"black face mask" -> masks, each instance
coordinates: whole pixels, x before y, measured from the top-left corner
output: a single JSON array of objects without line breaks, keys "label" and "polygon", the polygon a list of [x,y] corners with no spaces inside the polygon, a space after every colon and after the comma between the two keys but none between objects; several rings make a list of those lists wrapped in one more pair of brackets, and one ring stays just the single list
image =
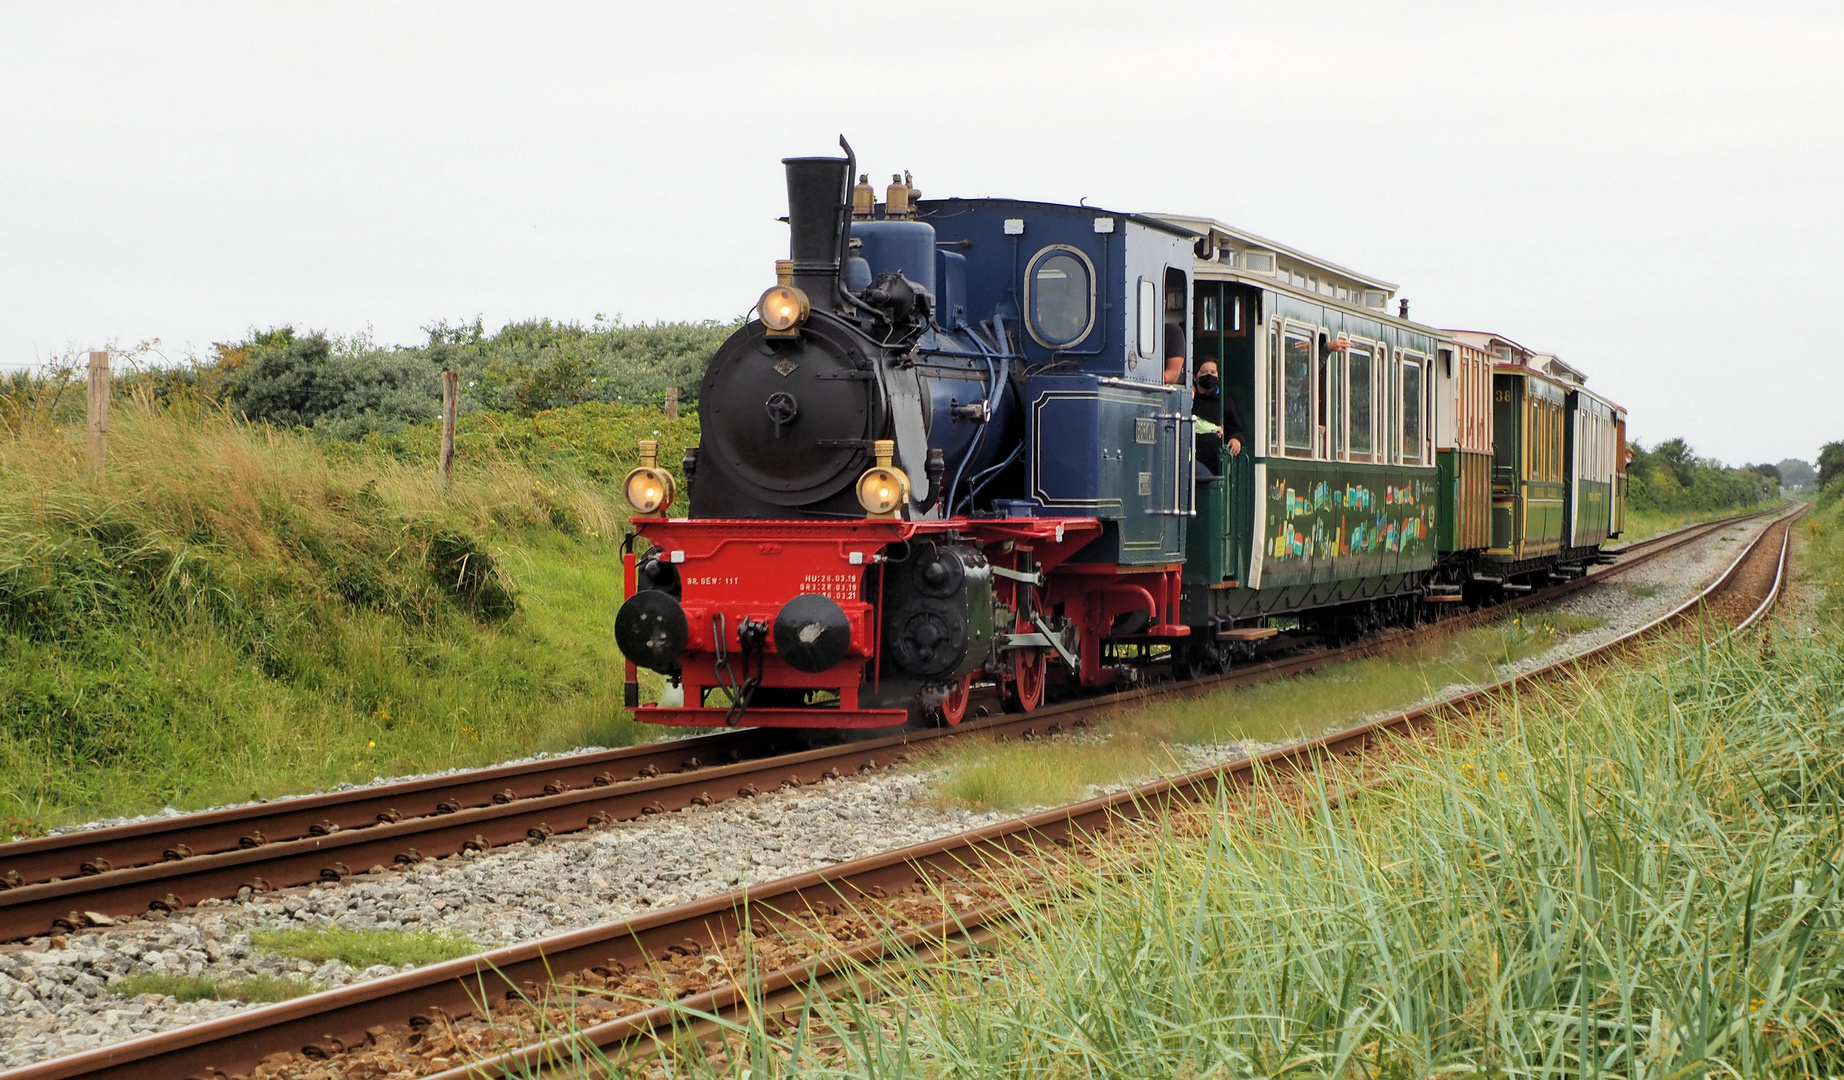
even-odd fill
[{"label": "black face mask", "polygon": [[1219,377],[1211,374],[1203,374],[1197,376],[1194,381],[1195,390],[1200,395],[1208,396],[1215,395],[1219,388]]}]

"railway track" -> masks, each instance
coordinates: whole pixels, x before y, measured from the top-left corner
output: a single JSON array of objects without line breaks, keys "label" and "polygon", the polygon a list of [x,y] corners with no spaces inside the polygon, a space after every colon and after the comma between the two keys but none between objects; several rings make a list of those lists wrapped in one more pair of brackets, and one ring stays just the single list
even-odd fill
[{"label": "railway track", "polygon": [[[1016,735],[1051,734],[1089,718],[1159,698],[1187,697],[1305,671],[1396,647],[1425,629],[1389,631],[1346,648],[1294,648],[1275,658],[1186,682],[1164,682],[1046,705],[1029,714],[992,716],[947,728],[790,752],[786,733],[741,730],[257,804],[28,840],[0,846],[0,941],[81,929],[153,910],[176,911],[201,901],[341,879],[355,873],[553,836],[610,823],[897,764],[916,745],[973,733]],[[1693,526],[1624,548],[1615,564],[1513,602],[1445,618],[1435,625],[1442,632],[1461,629],[1515,610],[1560,599],[1759,513]]]},{"label": "railway track", "polygon": [[[1742,630],[1766,615],[1784,581],[1793,512],[1773,523],[1694,601],[1598,649],[1460,697],[1256,756],[975,831],[603,925],[366,982],[17,1069],[6,1080],[174,1079],[246,1074],[263,1061],[267,1077],[365,1073],[367,1068],[456,1080],[532,1073],[604,1055],[619,1058],[669,1039],[710,1033],[710,1023],[694,1017],[796,1008],[816,990],[835,990],[870,967],[928,951],[962,951],[986,941],[1034,895],[1030,880],[1063,857],[1058,851],[1102,838],[1124,818],[1142,818],[1212,798],[1263,769],[1308,769],[1326,757],[1362,751],[1389,735],[1423,729],[1441,712],[1483,704],[1509,690],[1621,651],[1673,620],[1705,612]],[[621,1003],[621,994],[678,1000],[650,1009]],[[557,1009],[572,1012],[576,1028],[559,1035]],[[1002,895],[989,884],[995,874],[1011,883]],[[728,980],[730,970],[752,973],[744,980]]]},{"label": "railway track", "polygon": [[[1793,512],[1770,524],[1703,593],[1669,613],[1592,651],[1468,694],[1262,754],[983,829],[611,923],[322,993],[34,1065],[5,1074],[6,1080],[172,1080],[246,1074],[263,1061],[265,1076],[366,1075],[365,1069],[453,1080],[521,1075],[647,1051],[667,1040],[714,1034],[711,1017],[775,1014],[861,977],[866,969],[921,953],[959,952],[991,940],[1004,921],[1045,893],[1031,882],[1068,856],[1060,850],[1097,841],[1123,820],[1148,817],[1213,798],[1265,769],[1308,769],[1334,755],[1360,752],[1391,736],[1426,729],[1438,715],[1488,704],[1504,692],[1619,653],[1668,623],[1703,613],[1740,631],[1766,615],[1785,581]],[[676,1002],[644,1009],[622,1002],[627,995]],[[559,1009],[572,1015],[572,1024],[556,1027]],[[1010,883],[1001,892],[990,885],[995,876]]]}]

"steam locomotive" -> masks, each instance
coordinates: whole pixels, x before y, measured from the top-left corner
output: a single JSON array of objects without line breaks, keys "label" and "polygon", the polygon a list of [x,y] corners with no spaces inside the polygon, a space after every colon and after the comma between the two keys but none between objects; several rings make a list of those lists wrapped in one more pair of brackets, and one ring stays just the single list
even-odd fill
[{"label": "steam locomotive", "polygon": [[[792,251],[748,322],[711,357],[698,398],[702,442],[684,456],[689,516],[668,517],[680,494],[650,442],[623,487],[633,511],[615,638],[627,660],[626,701],[648,723],[817,729],[962,722],[975,686],[993,685],[1008,710],[1035,710],[1052,686],[1108,688],[1169,671],[1181,677],[1221,670],[1284,629],[1343,639],[1582,574],[1623,526],[1625,411],[1588,390],[1579,371],[1495,333],[1439,330],[1413,322],[1392,285],[1210,219],[996,198],[920,200],[907,174],[894,177],[881,203],[843,139],[846,156],[785,159]],[[667,677],[661,701],[640,703],[638,666]]]}]

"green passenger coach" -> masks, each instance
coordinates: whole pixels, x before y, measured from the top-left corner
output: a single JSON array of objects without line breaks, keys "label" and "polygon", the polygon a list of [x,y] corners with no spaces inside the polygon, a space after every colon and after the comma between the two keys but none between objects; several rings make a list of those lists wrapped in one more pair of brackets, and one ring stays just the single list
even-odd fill
[{"label": "green passenger coach", "polygon": [[1624,475],[1623,447],[1624,409],[1579,386],[1568,391],[1566,410],[1569,434],[1565,467],[1568,478],[1568,544],[1576,551],[1596,549],[1607,540],[1620,534],[1624,524],[1616,515]]},{"label": "green passenger coach", "polygon": [[[1200,234],[1191,319],[1194,367],[1217,361],[1225,396],[1242,419],[1243,453],[1201,463],[1187,545],[1183,621],[1230,632],[1278,612],[1297,613],[1344,636],[1381,620],[1389,601],[1413,603],[1436,562],[1439,489],[1432,430],[1439,332],[1387,311],[1395,287],[1214,222],[1174,218]],[[1201,420],[1223,424],[1221,405],[1199,407]]]},{"label": "green passenger coach", "polygon": [[[1620,527],[1624,487],[1624,411],[1583,388],[1585,377],[1559,360],[1488,332],[1439,330],[1412,322],[1394,286],[1209,219],[1165,218],[1197,236],[1189,319],[1192,372],[1214,363],[1221,376],[1221,399],[1199,396],[1194,406],[1200,431],[1224,427],[1223,439],[1200,438],[1180,613],[1194,638],[1173,652],[1179,670],[1221,668],[1242,644],[1274,632],[1276,617],[1341,640],[1384,624],[1413,621],[1448,603],[1489,603],[1553,578],[1579,575]],[[1228,452],[1240,420],[1241,453]]]},{"label": "green passenger coach", "polygon": [[1565,386],[1521,365],[1502,364],[1494,372],[1494,426],[1497,437],[1493,480],[1492,543],[1487,557],[1516,574],[1527,561],[1560,553],[1564,534],[1565,493],[1563,449]]}]

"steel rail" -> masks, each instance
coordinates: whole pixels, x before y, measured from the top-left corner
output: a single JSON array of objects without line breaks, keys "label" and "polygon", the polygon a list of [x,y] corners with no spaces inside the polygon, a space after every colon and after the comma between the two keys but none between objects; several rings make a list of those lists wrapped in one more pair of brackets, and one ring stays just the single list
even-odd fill
[{"label": "steel rail", "polygon": [[1784,584],[1792,539],[1791,524],[1809,510],[1809,505],[1786,516],[1782,526],[1782,543],[1770,589],[1753,611],[1732,629],[1733,634],[1749,629],[1765,617],[1778,600]]},{"label": "steel rail", "polygon": [[[1386,651],[1432,632],[1448,633],[1573,594],[1760,513],[1689,527],[1636,554],[1579,578],[1507,603],[1447,617],[1430,626],[1391,630],[1344,648],[1308,651],[1191,680],[1159,683],[1050,704],[1026,714],[995,716],[954,726],[698,768],[704,753],[727,754],[742,745],[729,733],[337,793],[345,812],[372,816],[363,828],[310,828],[296,839],[225,843],[223,838],[258,819],[250,811],[280,808],[294,823],[326,812],[322,796],[197,815],[218,839],[214,850],[180,851],[189,842],[147,828],[152,822],[125,827],[134,837],[99,836],[99,844],[161,842],[173,857],[0,890],[0,941],[78,929],[101,920],[137,916],[151,909],[175,911],[202,900],[338,880],[372,869],[522,842],[789,786],[799,786],[899,762],[916,746],[971,734],[1030,737],[1156,699],[1182,699],[1289,675]],[[120,830],[60,835],[62,859],[93,850],[72,839]],[[611,783],[611,760],[640,771],[637,778]],[[546,792],[520,797],[510,783],[528,788],[543,781]],[[771,732],[737,734],[772,747]],[[434,812],[404,813],[399,807],[434,804]],[[664,764],[685,770],[648,775]],[[465,789],[474,806],[452,792]]]},{"label": "steel rail", "polygon": [[411,817],[451,813],[460,809],[535,797],[575,788],[607,785],[759,754],[771,733],[749,729],[513,764],[168,817],[129,824],[28,839],[0,845],[0,889],[315,836]]},{"label": "steel rail", "polygon": [[[1119,821],[1145,818],[1209,799],[1276,767],[1310,767],[1335,755],[1358,753],[1385,739],[1424,729],[1439,717],[1497,700],[1505,693],[1609,655],[1704,606],[1759,549],[1772,527],[1755,537],[1715,582],[1669,613],[1590,651],[1467,693],[1303,742],[963,834],[737,890],[659,911],[348,986],[0,1073],[7,1080],[177,1080],[243,1074],[277,1051],[332,1055],[363,1045],[379,1024],[405,1025],[434,1015],[457,1016],[552,985],[556,975],[608,964],[642,971],[677,949],[734,943],[746,932],[787,925],[805,915],[870,909],[892,892],[954,880],[1104,835]],[[590,1042],[603,1049],[667,1037],[689,1007],[718,1011],[760,999],[764,984],[714,986],[701,995],[436,1075],[442,1080],[503,1075],[536,1064],[568,1060]],[[772,974],[771,990],[798,989],[802,979],[836,975],[873,955],[923,943],[947,947],[1010,913],[1010,907],[995,903],[990,910],[951,913],[942,921],[848,953],[822,954]],[[1776,579],[1763,606],[1777,595],[1786,567],[1784,535]]]}]

